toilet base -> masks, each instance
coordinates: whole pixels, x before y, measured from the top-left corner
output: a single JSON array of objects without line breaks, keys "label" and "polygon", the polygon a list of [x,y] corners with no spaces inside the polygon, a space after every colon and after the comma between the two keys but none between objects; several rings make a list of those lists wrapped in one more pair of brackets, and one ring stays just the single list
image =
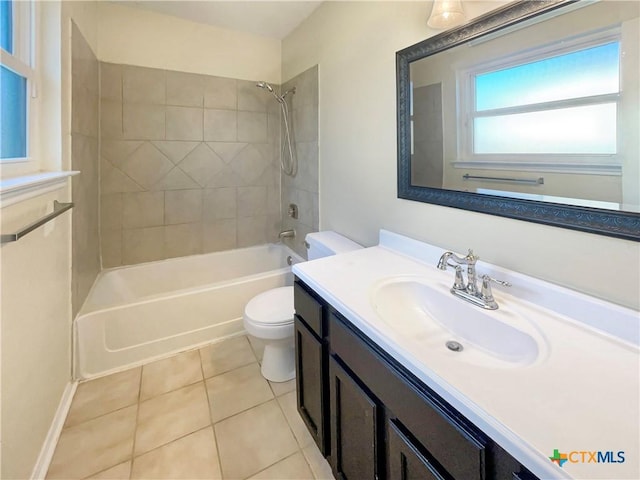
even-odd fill
[{"label": "toilet base", "polygon": [[295,371],[294,350],[293,336],[282,340],[270,340],[266,342],[261,365],[261,372],[264,378],[273,382],[284,382],[295,378]]}]

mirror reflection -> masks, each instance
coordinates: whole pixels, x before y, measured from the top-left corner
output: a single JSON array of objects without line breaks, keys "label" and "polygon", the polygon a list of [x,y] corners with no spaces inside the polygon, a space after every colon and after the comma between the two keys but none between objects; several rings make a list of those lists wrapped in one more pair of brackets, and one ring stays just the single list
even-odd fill
[{"label": "mirror reflection", "polygon": [[582,4],[577,8],[560,10],[551,18],[520,27],[514,31],[504,30],[410,63],[411,185],[633,212],[640,212],[639,96],[640,48],[640,2],[607,1]]}]

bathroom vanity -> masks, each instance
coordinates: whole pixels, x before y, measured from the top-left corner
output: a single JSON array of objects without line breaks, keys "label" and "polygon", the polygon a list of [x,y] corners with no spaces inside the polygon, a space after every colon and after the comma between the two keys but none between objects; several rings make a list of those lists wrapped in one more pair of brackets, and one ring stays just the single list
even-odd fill
[{"label": "bathroom vanity", "polygon": [[[638,478],[638,313],[480,262],[477,269],[514,284],[509,294],[493,289],[500,308],[491,314],[449,294],[454,274],[434,268],[442,250],[383,230],[379,246],[295,266],[295,332],[298,409],[310,432],[338,479],[449,479]],[[562,468],[551,461],[555,453],[569,455],[575,451],[613,452],[603,458],[614,461],[621,450],[625,462],[563,462]],[[446,348],[447,341],[457,341],[462,351]],[[444,313],[461,320],[451,322],[437,318]],[[436,318],[433,326],[424,315]],[[580,315],[581,322],[567,314]]]}]

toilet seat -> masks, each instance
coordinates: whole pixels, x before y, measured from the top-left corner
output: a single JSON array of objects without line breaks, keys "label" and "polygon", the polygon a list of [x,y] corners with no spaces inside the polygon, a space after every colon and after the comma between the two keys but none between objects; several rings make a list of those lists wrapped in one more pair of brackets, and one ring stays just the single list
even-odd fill
[{"label": "toilet seat", "polygon": [[251,299],[246,305],[244,313],[245,320],[258,325],[267,327],[274,326],[281,326],[293,323],[294,311],[294,295],[292,286],[287,286],[273,289],[262,293]]}]

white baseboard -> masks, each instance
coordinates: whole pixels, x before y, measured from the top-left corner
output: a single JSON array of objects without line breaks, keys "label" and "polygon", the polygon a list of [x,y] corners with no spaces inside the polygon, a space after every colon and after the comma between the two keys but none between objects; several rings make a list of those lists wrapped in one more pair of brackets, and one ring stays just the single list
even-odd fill
[{"label": "white baseboard", "polygon": [[77,388],[78,382],[70,382],[66,386],[46,437],[31,475],[31,480],[44,479],[46,475],[61,433],[75,393]]}]

